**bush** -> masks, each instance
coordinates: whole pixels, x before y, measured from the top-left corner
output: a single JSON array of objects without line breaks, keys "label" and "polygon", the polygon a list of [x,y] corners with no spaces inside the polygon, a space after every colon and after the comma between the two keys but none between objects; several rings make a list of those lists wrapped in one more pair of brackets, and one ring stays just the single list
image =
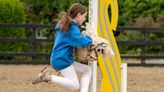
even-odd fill
[{"label": "bush", "polygon": [[[124,26],[135,26],[150,27],[154,27],[156,28],[163,27],[164,23],[164,13],[163,9],[164,5],[164,0],[118,0],[119,6],[119,25]],[[134,35],[136,36],[136,40],[142,37],[136,33],[132,34],[133,33],[128,34],[125,29],[124,32],[120,33],[115,37],[119,40],[125,39],[126,40],[133,40]],[[121,47],[120,45],[120,52],[124,54],[130,53],[131,54],[135,53],[137,54],[141,52],[140,47],[133,47],[133,48],[129,46],[125,47]],[[163,35],[162,31],[161,33],[150,32],[152,33],[147,34],[147,41],[162,41],[163,39]],[[146,49],[148,53],[163,53],[163,50],[162,46],[146,46],[145,49]]]},{"label": "bush", "polygon": [[20,0],[0,0],[0,23],[24,23],[25,19],[25,14],[24,7],[23,3],[20,2]]},{"label": "bush", "polygon": [[[24,7],[23,3],[20,2],[20,0],[0,0],[0,23],[3,24],[11,23],[12,24],[20,23],[20,24],[25,22],[25,14]],[[20,38],[25,37],[25,31],[24,33],[23,29],[19,28],[0,28],[0,38]],[[25,44],[21,43],[17,44],[19,43],[12,43],[6,42],[8,43],[2,43],[1,41],[0,46],[0,51],[12,51],[17,52],[23,50]],[[0,57],[2,59],[6,59],[6,57]],[[7,58],[9,58],[8,56]]]},{"label": "bush", "polygon": [[47,24],[48,22],[48,24],[52,23],[56,23],[56,20],[53,19],[56,19],[58,17],[58,13],[61,11],[67,11],[69,7],[71,4],[76,2],[81,3],[86,6],[88,6],[88,0],[23,0],[21,1],[25,2],[26,6],[26,13],[27,11],[28,20],[25,22],[29,23],[34,22],[42,24]]}]

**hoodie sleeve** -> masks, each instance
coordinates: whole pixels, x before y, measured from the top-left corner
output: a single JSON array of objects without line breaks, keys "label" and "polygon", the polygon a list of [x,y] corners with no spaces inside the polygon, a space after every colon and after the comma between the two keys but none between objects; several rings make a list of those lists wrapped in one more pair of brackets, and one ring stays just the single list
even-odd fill
[{"label": "hoodie sleeve", "polygon": [[76,46],[86,47],[92,44],[92,40],[91,37],[87,36],[83,36],[80,31],[79,28],[74,26],[75,27],[71,27],[69,31],[71,36],[71,41],[70,42],[71,46],[77,47]]}]

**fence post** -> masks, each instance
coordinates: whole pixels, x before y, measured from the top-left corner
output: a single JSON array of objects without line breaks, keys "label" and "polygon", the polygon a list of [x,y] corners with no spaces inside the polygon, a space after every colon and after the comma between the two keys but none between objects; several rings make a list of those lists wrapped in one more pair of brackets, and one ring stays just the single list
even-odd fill
[{"label": "fence post", "polygon": [[[32,50],[31,48],[33,54],[34,53],[36,52],[36,47],[37,49],[36,44],[36,28],[34,28],[36,27],[32,28],[32,32],[31,41],[31,46]],[[36,56],[32,56],[32,60],[35,60],[36,58]]]},{"label": "fence post", "polygon": [[146,55],[145,49],[146,43],[145,45],[146,37],[146,32],[144,28],[142,32],[141,30],[142,35],[142,39],[141,40],[143,41],[140,41],[144,43],[141,43],[144,45],[142,46],[141,47],[141,54],[140,52],[141,56],[141,64],[144,65],[145,65],[145,61],[146,57],[145,59]]}]

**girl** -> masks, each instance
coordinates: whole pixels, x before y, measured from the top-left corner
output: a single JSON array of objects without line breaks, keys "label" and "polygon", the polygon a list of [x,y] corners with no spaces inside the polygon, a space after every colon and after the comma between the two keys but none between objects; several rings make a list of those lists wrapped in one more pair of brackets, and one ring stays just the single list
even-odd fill
[{"label": "girl", "polygon": [[[73,49],[73,48],[77,46],[86,47],[91,45],[92,44],[92,40],[91,37],[87,36],[82,36],[82,35],[78,26],[81,26],[82,24],[86,19],[87,11],[86,7],[78,3],[74,3],[69,9],[68,14],[65,14],[59,22],[55,28],[56,32],[56,34],[54,38],[55,39],[53,49],[51,55],[50,63],[52,67],[56,70],[60,72],[63,77],[58,76],[54,75],[46,74],[48,73],[44,70],[35,77],[33,81],[33,84],[36,84],[42,82],[51,82],[57,84],[58,84],[67,88],[76,90],[80,88],[80,92],[88,92],[89,86],[89,84],[91,77],[92,72],[90,67],[87,65],[79,63],[75,61],[73,55],[72,57]],[[81,79],[80,80],[80,84],[76,72],[78,72],[82,73]]]}]

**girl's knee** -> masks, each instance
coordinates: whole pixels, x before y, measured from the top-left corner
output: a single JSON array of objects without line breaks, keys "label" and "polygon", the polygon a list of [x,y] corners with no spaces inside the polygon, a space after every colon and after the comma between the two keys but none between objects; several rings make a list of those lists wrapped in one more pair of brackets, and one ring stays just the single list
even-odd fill
[{"label": "girl's knee", "polygon": [[74,90],[79,90],[80,88],[80,87],[79,83],[75,83],[73,84],[71,89]]}]

